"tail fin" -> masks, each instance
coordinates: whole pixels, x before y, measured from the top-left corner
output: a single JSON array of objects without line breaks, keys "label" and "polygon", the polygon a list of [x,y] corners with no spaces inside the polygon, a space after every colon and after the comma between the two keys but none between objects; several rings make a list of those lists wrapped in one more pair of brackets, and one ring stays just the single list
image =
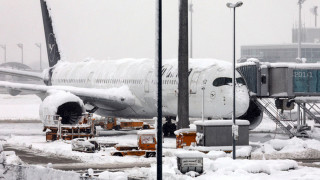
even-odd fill
[{"label": "tail fin", "polygon": [[55,35],[53,31],[52,20],[49,14],[47,5],[45,1],[46,0],[40,0],[44,28],[46,43],[48,58],[50,67],[54,66],[60,59],[60,54],[56,40]]}]

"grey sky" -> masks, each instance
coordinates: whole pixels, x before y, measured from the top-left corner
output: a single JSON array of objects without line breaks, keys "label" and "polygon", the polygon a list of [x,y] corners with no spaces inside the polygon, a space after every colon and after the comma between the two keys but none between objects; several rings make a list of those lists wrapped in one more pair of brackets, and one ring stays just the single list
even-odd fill
[{"label": "grey sky", "polygon": [[[50,0],[58,35],[63,54],[69,61],[76,61],[91,57],[98,59],[139,58],[154,58],[155,0]],[[297,0],[243,0],[244,4],[237,11],[237,59],[240,54],[240,45],[256,44],[291,43],[291,28],[295,22],[297,25],[298,9]],[[27,65],[38,68],[39,48],[33,44],[40,41],[44,47],[44,37],[39,0],[0,0],[0,44],[7,44],[7,61],[20,61],[21,53],[16,44],[20,42],[24,44],[24,58]],[[194,38],[194,58],[214,58],[226,60],[232,60],[232,11],[225,6],[226,2],[237,2],[233,0],[193,0],[194,8],[193,20]],[[177,58],[178,41],[178,0],[163,0],[163,58]],[[308,0],[303,4],[302,19],[306,27],[314,27],[314,17],[310,12],[310,8],[315,5],[320,6],[320,0]],[[48,64],[45,49],[43,46],[43,61]],[[3,50],[0,48],[0,63],[3,63]]]}]

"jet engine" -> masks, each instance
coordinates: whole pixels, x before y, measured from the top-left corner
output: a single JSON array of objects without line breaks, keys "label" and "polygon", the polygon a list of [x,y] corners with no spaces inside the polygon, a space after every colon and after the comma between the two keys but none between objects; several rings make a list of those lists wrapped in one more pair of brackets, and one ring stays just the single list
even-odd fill
[{"label": "jet engine", "polygon": [[77,96],[68,92],[61,91],[57,91],[57,92],[50,93],[50,95],[45,98],[40,106],[40,119],[41,117],[43,123],[46,124],[54,124],[53,119],[54,118],[48,118],[48,117],[56,115],[58,115],[62,118],[61,123],[64,124],[76,124],[81,118],[82,114],[86,112],[83,101]]},{"label": "jet engine", "polygon": [[244,119],[249,121],[250,123],[249,129],[251,130],[255,128],[261,123],[263,116],[263,111],[257,106],[253,100],[250,100],[249,108],[248,109],[246,113],[237,119]]}]

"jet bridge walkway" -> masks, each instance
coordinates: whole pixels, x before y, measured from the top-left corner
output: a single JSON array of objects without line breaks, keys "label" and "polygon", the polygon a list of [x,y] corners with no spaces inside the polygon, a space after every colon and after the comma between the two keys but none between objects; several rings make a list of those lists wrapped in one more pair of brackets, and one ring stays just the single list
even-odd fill
[{"label": "jet bridge walkway", "polygon": [[[306,123],[306,118],[308,117],[316,122],[320,127],[320,106],[316,103],[320,103],[320,63],[308,63],[304,64],[292,63],[262,63],[257,61],[255,62],[250,62],[240,63],[236,66],[238,71],[246,81],[248,89],[249,89],[251,98],[257,105],[267,115],[276,123],[278,127],[291,137],[296,136],[307,136],[306,131],[309,127]],[[285,117],[284,112],[293,110],[296,105],[297,115],[296,119],[292,119]]]}]

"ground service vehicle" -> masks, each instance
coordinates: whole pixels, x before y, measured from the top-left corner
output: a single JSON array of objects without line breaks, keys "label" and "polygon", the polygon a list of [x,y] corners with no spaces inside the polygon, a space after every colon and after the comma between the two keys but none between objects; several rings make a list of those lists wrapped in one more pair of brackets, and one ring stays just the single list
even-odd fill
[{"label": "ground service vehicle", "polygon": [[138,132],[137,136],[138,146],[131,146],[121,145],[117,145],[114,147],[118,150],[116,151],[111,153],[111,155],[116,156],[120,156],[133,155],[137,156],[154,157],[156,156],[156,142],[157,144],[155,132],[154,130],[142,130]]},{"label": "ground service vehicle", "polygon": [[66,140],[71,140],[75,138],[86,138],[86,139],[94,137],[95,133],[94,120],[91,114],[84,114],[83,116],[79,116],[79,122],[76,124],[62,124],[63,119],[59,116],[55,115],[47,115],[45,119],[42,121],[47,122],[53,122],[44,124],[43,132],[46,132],[46,141],[53,141],[61,139]]},{"label": "ground service vehicle", "polygon": [[137,120],[118,120],[117,118],[113,117],[105,117],[100,120],[96,122],[99,125],[104,129],[108,130],[112,130],[113,129],[118,130],[122,129],[125,130],[142,129],[150,129],[150,127],[148,124],[144,124],[144,122]]}]

